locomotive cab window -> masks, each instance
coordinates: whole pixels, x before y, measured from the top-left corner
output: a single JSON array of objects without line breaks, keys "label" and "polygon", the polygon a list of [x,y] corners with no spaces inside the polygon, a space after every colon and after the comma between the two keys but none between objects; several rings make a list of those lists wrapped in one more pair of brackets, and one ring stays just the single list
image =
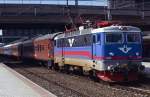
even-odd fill
[{"label": "locomotive cab window", "polygon": [[106,43],[122,43],[123,41],[123,37],[122,33],[106,33],[105,35],[105,39]]},{"label": "locomotive cab window", "polygon": [[139,43],[141,40],[140,33],[128,33],[127,36],[127,42],[132,43]]}]

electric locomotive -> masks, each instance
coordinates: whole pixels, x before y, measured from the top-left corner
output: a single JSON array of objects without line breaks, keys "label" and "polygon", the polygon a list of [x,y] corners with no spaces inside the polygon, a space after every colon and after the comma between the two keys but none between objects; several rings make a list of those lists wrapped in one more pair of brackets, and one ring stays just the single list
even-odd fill
[{"label": "electric locomotive", "polygon": [[112,25],[108,23],[110,25],[108,26],[95,28],[91,27],[84,29],[84,27],[80,27],[78,31],[73,31],[62,34],[59,35],[55,37],[54,55],[54,59],[55,67],[64,68],[68,70],[76,69],[81,71],[84,72],[88,72],[90,76],[98,78],[108,82],[129,81],[134,81],[138,79],[138,73],[144,70],[144,65],[143,67],[141,63],[142,59],[142,40],[141,31],[138,27],[128,26]]}]

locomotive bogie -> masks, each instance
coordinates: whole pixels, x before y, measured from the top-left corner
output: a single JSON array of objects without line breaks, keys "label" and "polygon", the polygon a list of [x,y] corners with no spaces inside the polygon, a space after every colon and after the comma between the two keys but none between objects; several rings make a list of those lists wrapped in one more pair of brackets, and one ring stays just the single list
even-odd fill
[{"label": "locomotive bogie", "polygon": [[68,64],[73,66],[82,67],[84,71],[88,71],[92,69],[93,67],[92,68],[93,64],[92,60],[86,60],[78,58],[64,58],[64,59],[60,57],[56,57],[54,61],[56,62],[54,63],[58,63],[60,66],[64,66],[64,64]]},{"label": "locomotive bogie", "polygon": [[93,62],[91,60],[87,60],[76,58],[65,58],[65,64],[70,64],[76,66],[83,67],[84,72],[85,71],[88,71],[92,69]]}]

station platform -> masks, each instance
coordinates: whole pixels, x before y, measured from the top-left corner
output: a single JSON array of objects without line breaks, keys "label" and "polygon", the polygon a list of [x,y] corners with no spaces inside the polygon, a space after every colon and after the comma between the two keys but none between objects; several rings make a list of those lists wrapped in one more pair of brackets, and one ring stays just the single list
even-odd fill
[{"label": "station platform", "polygon": [[25,77],[18,73],[12,69],[8,67],[2,63],[0,63],[0,97],[58,97],[56,96],[43,88],[34,83]]},{"label": "station platform", "polygon": [[145,66],[144,75],[145,73],[147,77],[150,78],[150,62],[141,62],[143,63],[141,64]]}]

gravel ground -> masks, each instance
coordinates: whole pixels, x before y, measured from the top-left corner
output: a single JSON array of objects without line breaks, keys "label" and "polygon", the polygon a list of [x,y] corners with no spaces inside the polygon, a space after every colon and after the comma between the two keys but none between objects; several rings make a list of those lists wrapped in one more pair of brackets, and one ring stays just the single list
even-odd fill
[{"label": "gravel ground", "polygon": [[[89,79],[88,77],[84,76],[80,76],[72,74],[66,74],[61,72],[57,72],[53,70],[49,70],[44,67],[40,66],[37,67],[29,65],[25,65],[23,66],[22,64],[16,65],[16,63],[15,64],[11,64],[7,65],[9,66],[21,74],[25,76],[37,84],[41,86],[49,91],[53,93],[59,97],[150,97],[150,95],[144,95],[136,91],[136,92],[125,89],[122,89],[111,86],[107,84],[95,82]],[[28,67],[29,66],[31,67]]]}]

